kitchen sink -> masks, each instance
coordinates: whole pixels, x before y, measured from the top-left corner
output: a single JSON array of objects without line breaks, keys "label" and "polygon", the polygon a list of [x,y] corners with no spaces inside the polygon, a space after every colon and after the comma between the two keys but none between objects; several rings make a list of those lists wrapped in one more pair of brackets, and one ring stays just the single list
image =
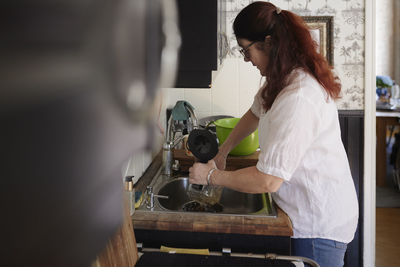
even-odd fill
[{"label": "kitchen sink", "polygon": [[[226,188],[223,188],[221,196],[218,202],[219,205],[216,209],[220,208],[221,212],[232,214],[246,214],[258,212],[265,207],[265,202],[263,198],[263,194],[249,194],[243,193]],[[190,184],[187,177],[180,177],[167,183],[159,190],[157,194],[160,195],[168,196],[168,199],[158,199],[160,206],[168,210],[173,210],[175,211],[182,210],[185,205],[194,201],[189,196],[188,192]],[[213,211],[211,207],[209,211]]]},{"label": "kitchen sink", "polygon": [[167,177],[159,173],[153,180],[151,184],[155,195],[154,200],[154,206],[151,210],[146,203],[141,205],[140,210],[147,210],[171,212],[203,212],[214,213],[224,215],[240,215],[263,216],[276,217],[276,210],[269,193],[255,194],[244,193],[232,190],[228,188],[221,188],[222,191],[217,203],[205,203],[196,198],[194,199],[190,193],[191,185],[187,176],[180,175],[173,177]]}]

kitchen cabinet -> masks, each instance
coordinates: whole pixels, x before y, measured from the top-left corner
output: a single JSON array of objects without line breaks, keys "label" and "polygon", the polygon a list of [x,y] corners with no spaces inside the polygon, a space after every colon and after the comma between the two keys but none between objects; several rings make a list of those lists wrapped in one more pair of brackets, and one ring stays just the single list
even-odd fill
[{"label": "kitchen cabinet", "polygon": [[359,220],[357,229],[353,241],[349,243],[347,249],[344,260],[345,264],[344,267],[359,267],[363,266],[363,236],[364,226],[363,222],[364,212],[364,181],[363,177],[364,141],[364,114],[363,110],[339,110],[339,119],[342,139],[347,155],[352,175],[356,190],[359,203]]},{"label": "kitchen cabinet", "polygon": [[208,249],[211,251],[221,252],[223,248],[230,248],[233,253],[258,254],[272,253],[280,255],[290,255],[290,236],[269,236],[250,234],[236,234],[201,232],[177,231],[165,231],[155,230],[135,229],[135,236],[138,243],[142,243],[144,248],[158,248],[162,245],[169,247],[182,248],[204,249]]},{"label": "kitchen cabinet", "polygon": [[212,71],[217,70],[227,52],[226,24],[225,7],[225,0],[177,0],[179,19],[179,25],[182,41],[179,56],[179,60],[177,76],[175,87],[180,88],[210,88],[212,81]]}]

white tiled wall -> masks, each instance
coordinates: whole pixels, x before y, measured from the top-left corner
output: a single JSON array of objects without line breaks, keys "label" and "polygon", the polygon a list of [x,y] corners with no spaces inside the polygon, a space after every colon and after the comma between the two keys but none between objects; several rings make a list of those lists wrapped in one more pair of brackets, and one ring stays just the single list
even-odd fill
[{"label": "white tiled wall", "polygon": [[261,77],[258,70],[249,63],[244,62],[243,59],[233,58],[226,58],[219,71],[213,73],[213,80],[211,88],[202,88],[196,89],[190,88],[172,88],[164,89],[164,108],[172,108],[177,100],[185,100],[192,104],[195,108],[195,112],[198,118],[213,115],[229,115],[239,117],[243,115],[248,110],[251,105],[253,98],[259,87]]},{"label": "white tiled wall", "polygon": [[126,163],[124,167],[123,168],[122,175],[123,177],[128,176],[134,176],[133,181],[134,183],[139,179],[150,164],[152,162],[153,156],[154,156],[152,152],[145,152],[141,153],[138,153],[131,157]]},{"label": "white tiled wall", "polygon": [[214,78],[211,89],[212,99],[212,115],[225,115],[240,116],[239,111],[239,88],[238,67],[238,63],[236,59],[226,59],[223,64],[218,73],[214,73]]},{"label": "white tiled wall", "polygon": [[236,60],[238,60],[238,67],[239,89],[239,113],[242,114],[246,112],[252,104],[254,96],[265,80],[261,80],[261,76],[259,70],[250,63],[246,63],[240,58]]}]

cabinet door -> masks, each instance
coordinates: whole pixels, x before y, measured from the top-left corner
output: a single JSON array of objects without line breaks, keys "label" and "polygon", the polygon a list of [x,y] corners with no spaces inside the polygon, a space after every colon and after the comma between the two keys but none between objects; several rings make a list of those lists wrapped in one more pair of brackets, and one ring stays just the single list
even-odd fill
[{"label": "cabinet door", "polygon": [[179,57],[178,76],[177,75],[176,87],[193,88],[209,87],[211,83],[211,71],[217,69],[217,40],[218,18],[218,1],[214,0],[178,0],[177,3],[178,8],[180,29],[182,41]]},{"label": "cabinet door", "polygon": [[364,211],[364,196],[363,161],[364,156],[363,152],[364,140],[363,134],[364,130],[364,114],[362,110],[339,110],[339,118],[341,129],[341,135],[344,146],[346,150],[356,190],[359,203],[359,223],[353,241],[349,243],[344,261],[345,263],[344,267],[356,267],[363,266],[363,238],[362,234],[364,225],[363,221]]}]

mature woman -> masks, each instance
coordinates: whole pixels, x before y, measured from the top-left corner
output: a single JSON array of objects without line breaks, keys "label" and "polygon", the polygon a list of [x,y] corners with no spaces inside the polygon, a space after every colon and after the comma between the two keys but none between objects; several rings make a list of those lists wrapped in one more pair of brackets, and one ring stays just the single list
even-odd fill
[{"label": "mature woman", "polygon": [[[190,182],[197,184],[208,184],[225,186],[242,192],[255,193],[271,192],[274,200],[288,215],[292,221],[294,233],[292,240],[292,255],[303,256],[314,259],[323,267],[342,266],[347,244],[353,239],[358,219],[358,202],[346,154],[341,139],[337,108],[334,101],[339,97],[341,86],[324,57],[317,52],[317,45],[313,40],[306,25],[300,17],[286,10],[282,10],[268,2],[254,2],[242,10],[235,19],[233,27],[236,38],[246,62],[250,61],[267,80],[254,98],[251,108],[246,112],[228,138],[221,146],[216,157],[206,164],[196,163],[190,169]],[[256,166],[233,171],[224,171],[227,155],[242,139],[254,131],[258,126],[261,151]]]}]

